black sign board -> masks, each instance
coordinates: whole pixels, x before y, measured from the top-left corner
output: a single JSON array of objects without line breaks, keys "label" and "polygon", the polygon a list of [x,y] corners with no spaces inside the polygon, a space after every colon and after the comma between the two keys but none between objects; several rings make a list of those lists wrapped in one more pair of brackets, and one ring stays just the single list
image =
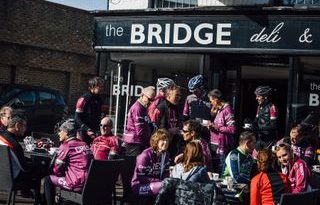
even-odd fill
[{"label": "black sign board", "polygon": [[299,54],[320,55],[320,16],[309,16],[277,15],[249,16],[237,15],[233,16],[229,15],[213,15],[209,16],[157,16],[117,17],[113,16],[103,17],[97,17],[95,23],[95,50],[123,51],[143,51],[166,52],[222,52],[245,53],[266,53],[289,54]]}]

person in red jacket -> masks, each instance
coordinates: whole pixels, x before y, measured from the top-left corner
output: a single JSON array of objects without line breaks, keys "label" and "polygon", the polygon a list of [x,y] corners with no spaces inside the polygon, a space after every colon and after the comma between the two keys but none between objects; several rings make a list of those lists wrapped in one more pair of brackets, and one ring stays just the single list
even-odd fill
[{"label": "person in red jacket", "polygon": [[98,137],[94,139],[91,147],[94,157],[94,159],[99,160],[103,160],[114,159],[118,157],[120,149],[120,141],[119,137],[113,135],[112,130],[113,126],[113,122],[110,117],[105,117],[101,120],[100,124],[100,128],[101,136]]},{"label": "person in red jacket", "polygon": [[281,165],[281,170],[283,174],[287,175],[290,181],[291,187],[291,192],[293,193],[297,193],[306,191],[310,189],[311,189],[309,182],[311,176],[311,172],[308,166],[305,161],[293,154],[293,151],[290,145],[285,143],[283,143],[276,146],[276,154],[279,161]]},{"label": "person in red jacket", "polygon": [[258,152],[257,158],[257,168],[260,173],[255,176],[251,181],[250,192],[250,205],[276,205],[279,203],[280,199],[282,193],[286,193],[290,192],[290,186],[288,178],[283,174],[274,170],[273,166],[273,162],[272,155],[271,151],[265,149]]}]

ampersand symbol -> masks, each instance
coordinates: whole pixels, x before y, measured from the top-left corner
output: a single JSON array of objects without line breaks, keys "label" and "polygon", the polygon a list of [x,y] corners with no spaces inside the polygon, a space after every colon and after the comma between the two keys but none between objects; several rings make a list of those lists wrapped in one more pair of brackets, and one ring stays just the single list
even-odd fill
[{"label": "ampersand symbol", "polygon": [[306,43],[310,43],[314,40],[310,39],[312,38],[312,34],[307,34],[311,31],[310,30],[308,27],[307,30],[306,28],[304,32],[299,38],[299,42],[304,43],[304,42]]}]

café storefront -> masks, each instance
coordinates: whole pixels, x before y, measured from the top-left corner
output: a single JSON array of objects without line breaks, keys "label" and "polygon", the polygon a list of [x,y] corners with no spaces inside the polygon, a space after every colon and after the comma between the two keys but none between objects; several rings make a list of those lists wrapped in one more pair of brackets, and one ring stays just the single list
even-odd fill
[{"label": "caf\u00e9 storefront", "polygon": [[[270,11],[261,10],[213,11],[203,10],[181,11],[172,12],[168,11],[128,12],[117,12],[95,13],[95,24],[94,48],[97,54],[99,72],[108,80],[108,99],[110,103],[110,114],[115,116],[116,123],[115,132],[120,133],[125,123],[125,114],[133,101],[139,94],[143,86],[154,85],[158,77],[168,77],[174,79],[177,84],[186,88],[188,81],[191,77],[200,73],[204,75],[207,91],[217,87],[222,90],[226,99],[232,104],[236,112],[236,117],[239,128],[245,118],[254,119],[257,105],[253,91],[258,85],[271,85],[274,89],[272,100],[279,108],[279,130],[281,135],[287,134],[292,124],[300,122],[306,118],[319,129],[319,117],[320,103],[320,26],[320,12],[314,11],[280,11],[271,9]],[[188,94],[189,90],[185,89],[184,95]]]}]

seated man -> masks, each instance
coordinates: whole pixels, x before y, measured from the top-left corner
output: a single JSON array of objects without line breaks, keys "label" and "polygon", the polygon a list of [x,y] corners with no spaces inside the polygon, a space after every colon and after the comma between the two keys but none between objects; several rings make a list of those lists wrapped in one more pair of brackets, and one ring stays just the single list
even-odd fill
[{"label": "seated man", "polygon": [[[199,141],[199,142],[202,147],[203,154],[204,158],[204,165],[208,168],[206,169],[211,170],[212,166],[212,161],[211,154],[210,152],[208,143],[202,138],[200,133],[201,131],[201,124],[195,120],[189,120],[185,122],[184,121],[183,126],[182,133],[185,144],[186,143],[193,141]],[[176,163],[180,161],[183,159],[183,155],[181,152],[175,159],[175,161]],[[180,149],[182,153],[185,147],[181,148]]]},{"label": "seated man", "polygon": [[256,143],[256,138],[255,134],[249,131],[245,131],[240,134],[239,141],[239,145],[237,149],[231,150],[229,154],[228,154],[223,167],[222,175],[223,177],[230,176],[234,179],[236,183],[244,183],[249,184],[251,179],[254,162],[254,161],[251,155]]},{"label": "seated man", "polygon": [[60,145],[56,160],[55,161],[53,171],[54,174],[46,177],[44,184],[44,189],[47,205],[54,205],[55,190],[55,186],[60,187],[67,190],[77,192],[81,192],[83,187],[85,183],[88,172],[90,163],[92,158],[92,153],[89,146],[83,141],[77,139],[76,135],[75,120],[73,119],[69,119],[60,126],[59,139],[62,144]]},{"label": "seated man", "polygon": [[110,117],[105,117],[101,120],[100,124],[100,128],[101,136],[98,137],[93,140],[92,146],[91,148],[93,152],[94,158],[94,159],[98,160],[102,160],[113,159],[117,158],[119,154],[120,142],[119,144],[120,140],[117,136],[114,136],[112,132],[113,122]]},{"label": "seated man", "polygon": [[31,188],[35,188],[36,194],[40,194],[40,185],[41,179],[45,174],[44,169],[39,167],[35,167],[29,159],[24,156],[24,152],[22,146],[18,143],[24,136],[25,132],[27,128],[27,122],[23,115],[14,115],[9,119],[7,126],[7,130],[6,130],[0,134],[0,144],[5,145],[9,147],[11,152],[13,176],[16,182],[23,185],[27,189]]}]

